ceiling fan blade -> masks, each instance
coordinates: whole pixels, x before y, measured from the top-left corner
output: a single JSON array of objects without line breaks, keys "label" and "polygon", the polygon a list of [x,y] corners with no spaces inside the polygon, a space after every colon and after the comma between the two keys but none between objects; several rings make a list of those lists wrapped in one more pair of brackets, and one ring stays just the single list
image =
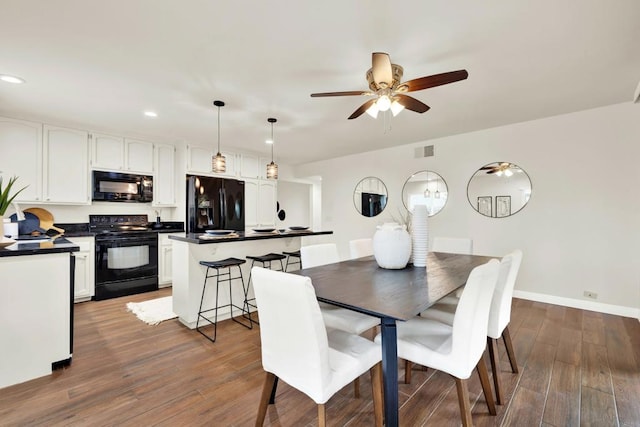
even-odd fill
[{"label": "ceiling fan blade", "polygon": [[372,105],[376,102],[376,98],[369,100],[363,104],[348,117],[349,120],[354,119],[360,116]]},{"label": "ceiling fan blade", "polygon": [[388,87],[392,84],[393,78],[393,73],[390,59],[388,54],[379,52],[374,52],[372,55],[372,69],[373,79],[376,84],[379,88],[384,87]]},{"label": "ceiling fan blade", "polygon": [[447,84],[466,79],[468,77],[468,73],[465,69],[428,76],[415,79],[402,83],[402,86],[407,86],[407,92],[417,91],[438,86]]},{"label": "ceiling fan blade", "polygon": [[313,93],[312,92],[311,97],[321,97],[342,96],[348,96],[367,95],[368,93],[369,92],[361,91],[344,91],[342,92],[337,92],[317,93]]},{"label": "ceiling fan blade", "polygon": [[429,106],[414,98],[406,95],[400,94],[395,95],[398,102],[406,108],[406,109],[420,113],[423,113],[429,110],[431,108]]}]

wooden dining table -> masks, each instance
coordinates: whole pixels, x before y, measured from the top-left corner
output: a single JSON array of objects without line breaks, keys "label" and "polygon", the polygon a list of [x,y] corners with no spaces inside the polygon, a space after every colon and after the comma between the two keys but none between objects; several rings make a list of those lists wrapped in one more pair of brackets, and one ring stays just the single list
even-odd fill
[{"label": "wooden dining table", "polygon": [[295,273],[311,278],[318,300],[327,303],[380,318],[382,355],[385,421],[386,426],[398,426],[398,370],[396,322],[408,320],[465,284],[472,269],[489,261],[494,257],[431,252],[427,255],[427,267],[415,267],[410,264],[404,269],[384,269],[379,267],[373,257],[360,258],[296,271]]}]

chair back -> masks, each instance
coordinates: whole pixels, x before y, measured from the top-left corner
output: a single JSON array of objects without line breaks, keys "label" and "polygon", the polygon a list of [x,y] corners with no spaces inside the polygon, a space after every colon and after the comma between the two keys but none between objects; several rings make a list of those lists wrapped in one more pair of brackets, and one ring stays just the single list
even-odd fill
[{"label": "chair back", "polygon": [[301,258],[301,265],[303,269],[339,262],[340,260],[336,243],[325,243],[324,244],[320,244],[305,246],[300,247]]},{"label": "chair back", "polygon": [[473,240],[469,238],[462,238],[440,237],[434,237],[432,245],[431,251],[435,252],[439,252],[461,254],[466,254],[471,255],[473,252]]},{"label": "chair back", "polygon": [[331,377],[329,361],[329,351],[327,333],[310,278],[257,267],[253,267],[251,271],[260,323],[262,364],[265,371],[272,373],[293,387],[303,392],[316,401],[324,397],[323,392]]},{"label": "chair back", "polygon": [[500,264],[495,258],[487,263],[473,269],[468,278],[457,307],[452,327],[452,335],[451,364],[456,367],[456,373],[451,373],[460,378],[468,378],[478,362],[486,347],[488,320],[492,299],[499,274]]},{"label": "chair back", "polygon": [[516,250],[503,257],[500,263],[500,271],[493,298],[490,313],[488,327],[488,336],[496,339],[500,337],[505,328],[510,323],[511,304],[514,288],[523,255],[521,250]]},{"label": "chair back", "polygon": [[364,257],[373,255],[373,238],[364,238],[362,239],[357,239],[349,241],[350,256],[352,259]]}]

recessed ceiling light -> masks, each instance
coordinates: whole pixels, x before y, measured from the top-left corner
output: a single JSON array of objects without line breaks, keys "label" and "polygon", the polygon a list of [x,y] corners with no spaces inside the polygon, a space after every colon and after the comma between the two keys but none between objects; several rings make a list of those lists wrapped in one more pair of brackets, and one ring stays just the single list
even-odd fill
[{"label": "recessed ceiling light", "polygon": [[8,83],[19,84],[25,83],[25,80],[21,78],[15,76],[0,74],[0,80],[1,80]]},{"label": "recessed ceiling light", "polygon": [[144,114],[145,116],[150,117],[156,117],[158,116],[156,112],[152,111],[145,111]]}]

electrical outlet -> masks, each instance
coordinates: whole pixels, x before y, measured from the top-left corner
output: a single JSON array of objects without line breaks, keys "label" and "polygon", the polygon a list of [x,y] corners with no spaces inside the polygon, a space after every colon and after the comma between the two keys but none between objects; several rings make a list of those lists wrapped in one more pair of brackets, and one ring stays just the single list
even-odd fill
[{"label": "electrical outlet", "polygon": [[598,296],[597,293],[590,291],[584,291],[584,296],[593,299],[597,299]]}]

